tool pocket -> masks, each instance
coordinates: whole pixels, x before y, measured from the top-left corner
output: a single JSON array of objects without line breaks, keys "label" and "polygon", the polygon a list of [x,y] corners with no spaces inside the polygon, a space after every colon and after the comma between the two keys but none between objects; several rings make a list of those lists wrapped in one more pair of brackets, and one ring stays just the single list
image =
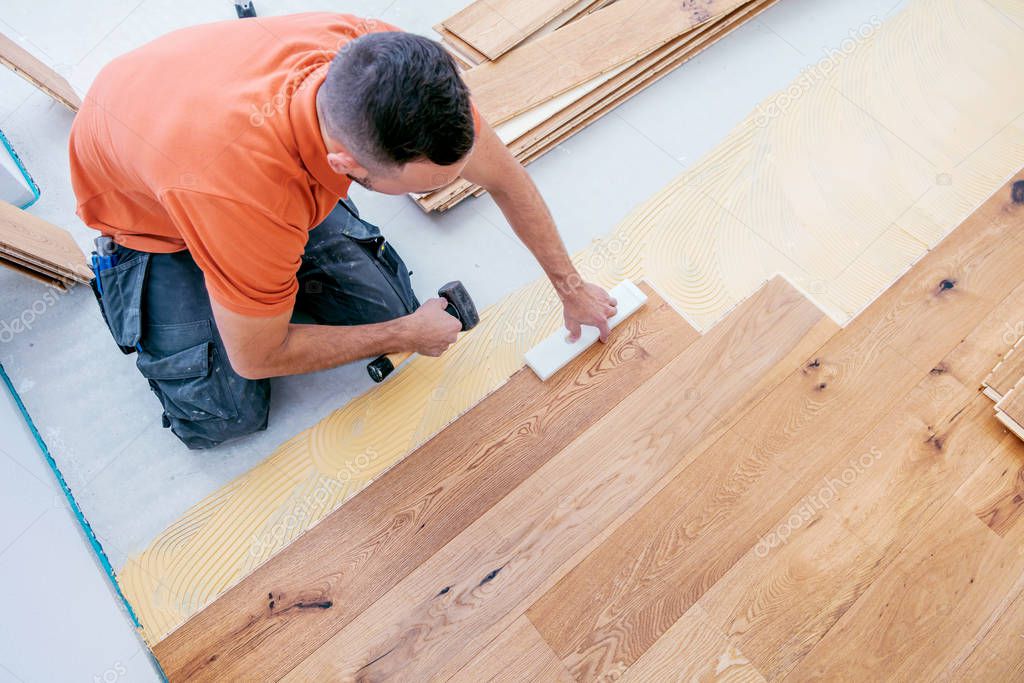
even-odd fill
[{"label": "tool pocket", "polygon": [[122,249],[123,260],[113,267],[98,273],[103,296],[99,296],[94,283],[93,288],[97,295],[101,311],[114,340],[125,353],[132,353],[141,338],[141,303],[144,283],[150,257],[148,253]]},{"label": "tool pocket", "polygon": [[189,323],[147,326],[146,335],[138,347],[137,367],[146,378],[162,403],[166,418],[194,422],[216,419],[233,420],[237,418],[238,411],[225,369],[228,364],[217,361],[218,349],[213,340],[210,320]]}]

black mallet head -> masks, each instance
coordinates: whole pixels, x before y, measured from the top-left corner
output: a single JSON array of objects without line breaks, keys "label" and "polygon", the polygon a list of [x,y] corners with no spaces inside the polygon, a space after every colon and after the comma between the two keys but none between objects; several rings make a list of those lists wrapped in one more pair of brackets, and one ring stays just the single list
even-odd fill
[{"label": "black mallet head", "polygon": [[466,331],[476,326],[479,322],[479,314],[473,301],[461,281],[452,281],[442,286],[438,291],[438,296],[448,300],[446,311],[451,315],[459,319],[462,324],[462,331]]}]

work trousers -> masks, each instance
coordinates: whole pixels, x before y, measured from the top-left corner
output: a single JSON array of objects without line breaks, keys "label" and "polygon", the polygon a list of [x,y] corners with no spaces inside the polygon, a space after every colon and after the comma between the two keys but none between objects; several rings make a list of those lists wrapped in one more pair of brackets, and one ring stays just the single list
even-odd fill
[{"label": "work trousers", "polygon": [[[116,246],[117,265],[100,272],[100,307],[115,341],[127,354],[136,350],[138,371],[145,377],[163,409],[163,424],[191,449],[211,448],[228,440],[266,429],[269,417],[271,386],[268,379],[252,380],[241,377],[232,368],[213,316],[203,275],[187,250],[168,254],[147,253]],[[297,276],[299,285],[293,320],[305,318],[322,325],[355,325],[383,322],[411,313],[419,306],[410,281],[410,271],[377,227],[361,219],[350,200],[343,200],[322,223],[311,231]]]}]

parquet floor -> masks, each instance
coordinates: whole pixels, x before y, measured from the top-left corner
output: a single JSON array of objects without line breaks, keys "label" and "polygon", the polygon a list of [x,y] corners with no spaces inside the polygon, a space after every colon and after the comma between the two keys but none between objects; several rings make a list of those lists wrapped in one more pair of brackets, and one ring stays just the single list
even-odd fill
[{"label": "parquet floor", "polygon": [[783,280],[776,278],[701,337],[652,292],[649,306],[621,326],[610,344],[590,351],[544,385],[525,370],[155,647],[170,680],[692,680],[1024,680],[1024,444],[1002,428],[978,385],[1015,339],[1006,337],[1024,321],[1024,205],[1013,204],[1008,184],[843,330]]}]

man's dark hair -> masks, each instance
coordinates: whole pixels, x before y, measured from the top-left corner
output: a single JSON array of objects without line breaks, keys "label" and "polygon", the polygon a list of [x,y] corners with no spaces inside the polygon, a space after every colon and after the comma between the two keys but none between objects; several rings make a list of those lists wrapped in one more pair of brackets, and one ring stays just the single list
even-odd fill
[{"label": "man's dark hair", "polygon": [[353,153],[367,155],[383,166],[396,166],[423,158],[442,166],[460,161],[471,149],[475,134],[469,93],[452,58],[438,43],[417,35],[403,32],[382,32],[364,35],[347,44],[333,59],[318,98],[327,133],[347,145]]}]

